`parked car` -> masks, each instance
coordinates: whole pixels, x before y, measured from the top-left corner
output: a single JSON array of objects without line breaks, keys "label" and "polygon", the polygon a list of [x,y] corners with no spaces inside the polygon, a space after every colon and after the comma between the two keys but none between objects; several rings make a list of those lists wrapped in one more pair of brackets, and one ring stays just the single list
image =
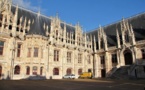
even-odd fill
[{"label": "parked car", "polygon": [[73,74],[67,74],[62,77],[65,79],[75,79],[75,75]]},{"label": "parked car", "polygon": [[90,72],[84,72],[78,77],[81,78],[90,78],[91,80],[92,77],[92,73]]}]

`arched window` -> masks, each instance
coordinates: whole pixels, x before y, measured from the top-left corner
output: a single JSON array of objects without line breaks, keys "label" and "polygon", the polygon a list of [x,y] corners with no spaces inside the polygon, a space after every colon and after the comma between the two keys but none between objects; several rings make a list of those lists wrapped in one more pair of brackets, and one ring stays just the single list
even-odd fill
[{"label": "arched window", "polygon": [[33,68],[33,75],[37,75],[37,67],[35,65]]},{"label": "arched window", "polygon": [[2,66],[0,66],[0,79],[2,75]]},{"label": "arched window", "polygon": [[68,68],[66,72],[66,74],[72,74],[71,68]]},{"label": "arched window", "polygon": [[28,65],[26,68],[26,75],[30,75],[30,67]]},{"label": "arched window", "polygon": [[20,74],[20,66],[17,65],[16,67],[15,65],[14,74]]},{"label": "arched window", "polygon": [[82,74],[82,69],[78,69],[78,75]]},{"label": "arched window", "polygon": [[44,74],[43,73],[43,67],[41,67],[40,70],[40,75]]},{"label": "arched window", "polygon": [[53,71],[53,75],[59,75],[59,69],[58,68],[54,68]]}]

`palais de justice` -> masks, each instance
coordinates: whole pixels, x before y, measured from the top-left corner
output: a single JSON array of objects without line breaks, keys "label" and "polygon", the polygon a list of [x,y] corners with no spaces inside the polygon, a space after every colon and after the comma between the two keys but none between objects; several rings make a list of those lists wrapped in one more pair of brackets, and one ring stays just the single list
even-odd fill
[{"label": "palais de justice", "polygon": [[28,78],[32,76],[42,76],[49,80],[50,78],[57,79],[62,79],[63,76],[67,74],[75,74],[77,79],[82,72],[93,72],[93,78],[101,78],[105,77],[116,78],[145,78],[145,13],[138,14],[130,18],[126,18],[121,20],[117,22],[103,27],[101,26],[98,28],[88,32],[83,32],[80,24],[72,25],[62,21],[57,15],[54,17],[50,17],[43,15],[39,12],[34,12],[30,10],[21,7],[17,5],[13,5],[10,0],[0,0],[0,61],[0,79],[24,79]]}]

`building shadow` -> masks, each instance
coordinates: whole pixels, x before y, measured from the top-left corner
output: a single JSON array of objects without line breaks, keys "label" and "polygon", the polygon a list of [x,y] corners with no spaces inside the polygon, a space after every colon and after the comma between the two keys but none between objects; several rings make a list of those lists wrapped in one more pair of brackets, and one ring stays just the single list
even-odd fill
[{"label": "building shadow", "polygon": [[22,79],[25,80],[46,80],[46,76],[36,75],[34,76],[29,76],[29,77]]}]

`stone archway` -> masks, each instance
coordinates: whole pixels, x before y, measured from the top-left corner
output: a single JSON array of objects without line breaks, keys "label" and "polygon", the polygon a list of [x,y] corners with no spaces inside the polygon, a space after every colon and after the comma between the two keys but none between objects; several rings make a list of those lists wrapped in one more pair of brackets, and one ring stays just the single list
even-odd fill
[{"label": "stone archway", "polygon": [[0,66],[0,79],[2,75],[2,66]]},{"label": "stone archway", "polygon": [[69,68],[66,70],[66,74],[72,74],[72,70],[73,69]]},{"label": "stone archway", "polygon": [[125,49],[124,54],[125,65],[129,65],[133,64],[133,60],[131,51],[127,50],[126,51]]}]

